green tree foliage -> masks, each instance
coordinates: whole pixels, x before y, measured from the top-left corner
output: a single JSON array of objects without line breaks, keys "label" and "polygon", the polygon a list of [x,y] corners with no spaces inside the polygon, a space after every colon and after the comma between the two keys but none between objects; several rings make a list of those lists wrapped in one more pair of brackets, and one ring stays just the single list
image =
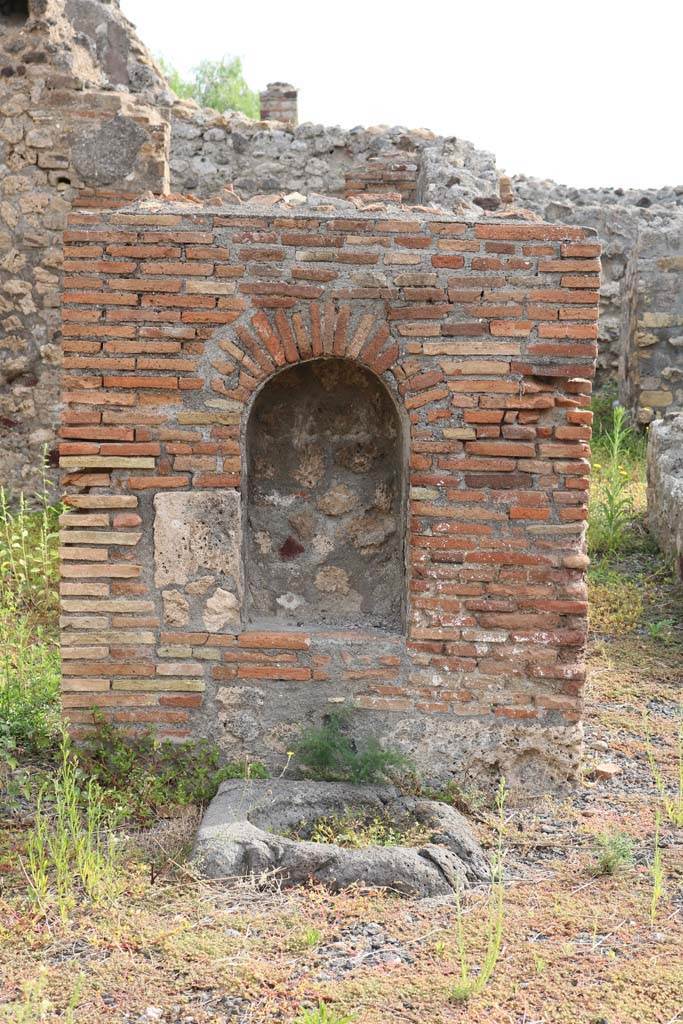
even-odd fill
[{"label": "green tree foliage", "polygon": [[259,118],[259,95],[249,87],[244,79],[241,58],[226,58],[214,61],[206,60],[193,69],[192,78],[188,80],[183,79],[179,71],[162,59],[160,65],[173,92],[181,99],[195,99],[202,107],[208,107],[222,112],[231,110],[240,112],[251,118]]}]

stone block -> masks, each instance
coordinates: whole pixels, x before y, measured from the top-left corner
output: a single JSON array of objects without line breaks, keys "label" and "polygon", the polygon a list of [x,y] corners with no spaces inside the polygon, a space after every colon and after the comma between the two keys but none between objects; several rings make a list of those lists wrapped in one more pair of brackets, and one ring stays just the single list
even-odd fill
[{"label": "stone block", "polygon": [[209,573],[218,574],[233,581],[235,589],[240,588],[240,560],[241,524],[240,495],[235,490],[218,492],[205,491],[162,493],[155,494],[154,546],[155,582],[157,586],[183,586],[195,578]]}]

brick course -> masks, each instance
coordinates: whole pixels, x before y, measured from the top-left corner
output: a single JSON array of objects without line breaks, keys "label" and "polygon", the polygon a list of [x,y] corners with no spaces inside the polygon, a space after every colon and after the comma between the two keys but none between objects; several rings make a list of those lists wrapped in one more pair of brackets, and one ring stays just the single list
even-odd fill
[{"label": "brick course", "polygon": [[[153,725],[168,736],[210,735],[222,743],[228,756],[256,756],[279,764],[301,722],[344,700],[359,709],[361,727],[404,746],[433,777],[503,768],[514,781],[542,789],[570,777],[578,762],[586,612],[584,542],[594,351],[598,249],[589,229],[491,219],[476,224],[418,210],[365,213],[249,204],[230,209],[155,199],[130,207],[74,212],[65,236],[69,277],[64,295],[65,372],[60,458],[69,509],[61,524],[65,712],[78,736],[88,733],[94,705],[128,730]],[[372,629],[259,631],[245,624],[215,629],[173,628],[154,577],[153,496],[160,491],[241,491],[245,469],[243,435],[252,397],[279,369],[313,357],[351,359],[381,378],[403,414],[409,432],[406,593],[407,625],[400,635]],[[456,239],[461,248],[455,264],[440,254]],[[398,255],[414,253],[408,272]]]}]

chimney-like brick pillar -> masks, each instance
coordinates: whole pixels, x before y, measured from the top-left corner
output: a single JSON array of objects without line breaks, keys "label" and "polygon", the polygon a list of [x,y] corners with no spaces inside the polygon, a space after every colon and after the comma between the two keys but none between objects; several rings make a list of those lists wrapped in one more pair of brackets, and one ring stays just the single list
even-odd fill
[{"label": "chimney-like brick pillar", "polygon": [[295,126],[298,122],[297,102],[298,92],[296,88],[290,84],[281,82],[268,83],[265,90],[260,93],[260,112],[261,120],[274,120],[289,123]]}]

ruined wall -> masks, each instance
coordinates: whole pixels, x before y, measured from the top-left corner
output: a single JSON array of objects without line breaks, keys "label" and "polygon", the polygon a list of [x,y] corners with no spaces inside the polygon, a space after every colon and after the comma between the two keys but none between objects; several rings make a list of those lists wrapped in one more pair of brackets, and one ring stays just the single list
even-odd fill
[{"label": "ruined wall", "polygon": [[683,580],[683,414],[670,414],[663,419],[651,425],[648,435],[647,470],[648,524],[662,550],[672,557],[679,575]]},{"label": "ruined wall", "polygon": [[[74,213],[69,230],[70,280],[64,295],[65,321],[90,347],[71,358],[59,446],[69,512],[61,519],[64,710],[79,735],[91,729],[93,704],[127,729],[153,724],[165,735],[208,735],[232,757],[257,756],[280,768],[297,730],[342,703],[353,709],[355,728],[405,748],[431,779],[505,773],[512,784],[538,791],[570,778],[578,765],[587,602],[584,581],[590,385],[596,351],[599,247],[584,229],[490,219],[482,223],[373,204],[373,213],[336,199],[293,206],[275,198],[241,206],[146,201],[113,213]],[[374,624],[369,605],[354,609],[354,626],[327,624],[322,613],[303,626],[255,624],[243,592],[254,552],[243,543],[249,507],[248,414],[285,366],[314,373],[321,358],[332,376],[339,359],[356,372],[380,382],[409,428],[402,466],[409,488],[403,622]],[[329,514],[342,492],[320,494],[316,479],[284,476],[277,493]],[[324,433],[331,484],[336,456],[349,437],[343,422]],[[299,531],[299,543],[266,555],[304,564],[309,552]],[[357,537],[374,541],[372,523],[366,522]],[[362,496],[375,488],[372,466]]]},{"label": "ruined wall", "polygon": [[645,424],[669,410],[683,410],[683,214],[666,230],[643,230],[633,251],[622,289],[623,301],[620,347],[620,392],[626,405],[635,412],[638,422]]},{"label": "ruined wall", "polygon": [[598,367],[596,377],[598,387],[619,380],[620,399],[632,412],[636,422],[646,423],[668,407],[683,408],[683,396],[675,386],[683,375],[683,353],[669,346],[659,331],[644,342],[642,327],[632,315],[635,305],[651,318],[660,321],[657,327],[675,326],[670,319],[679,316],[679,326],[670,335],[680,334],[680,273],[683,256],[683,187],[654,190],[576,189],[517,175],[513,180],[514,191],[522,205],[538,213],[548,222],[571,223],[594,228],[603,243]]},{"label": "ruined wall", "polygon": [[[237,114],[220,114],[189,103],[175,103],[172,113],[171,179],[173,191],[209,196],[230,185],[243,198],[275,191],[340,195],[373,189],[346,188],[368,173],[370,184],[374,166],[408,163],[412,170],[412,196],[403,196],[421,202],[434,202],[449,210],[471,205],[474,198],[487,196],[490,204],[498,205],[498,173],[493,155],[476,149],[468,141],[442,138],[426,130],[410,130],[399,127],[356,128],[349,130],[308,123],[300,125],[255,123]],[[376,180],[380,186],[391,182],[400,193],[402,177],[392,178],[390,169]]]},{"label": "ruined wall", "polygon": [[[74,25],[50,2],[33,3],[34,16],[26,22],[9,21],[0,28],[0,199],[0,483],[15,492],[21,489],[31,493],[40,488],[43,445],[53,450],[57,418],[60,315],[59,304],[64,271],[69,272],[68,242],[64,261],[62,236],[68,213],[80,189],[91,186],[121,189],[130,196],[149,190],[159,191],[167,185],[168,126],[157,110],[135,99],[131,93],[102,89],[102,75],[96,67],[87,34],[76,44]],[[87,353],[87,343],[71,336],[67,345],[66,372],[71,352]],[[131,74],[143,78],[135,52],[130,46],[126,64]],[[94,4],[75,0],[66,7],[77,15]],[[98,33],[103,60],[110,50],[106,33]],[[117,59],[125,57],[123,50],[116,49]]]},{"label": "ruined wall", "polygon": [[[319,125],[252,122],[238,114],[226,116],[177,101],[115,0],[30,0],[30,19],[0,17],[0,367],[0,481],[13,493],[34,491],[40,482],[40,453],[44,444],[54,453],[59,339],[57,296],[62,283],[61,231],[80,185],[96,186],[129,195],[162,190],[166,183],[165,150],[169,130],[171,187],[177,192],[205,196],[229,186],[242,198],[273,191],[371,197],[376,194],[457,212],[501,209],[499,175],[494,156],[461,139],[439,137],[428,131],[381,127],[346,130]],[[537,212],[544,220],[594,227],[603,243],[604,256],[600,303],[598,385],[614,381],[621,362],[621,396],[641,423],[681,404],[679,328],[665,319],[679,314],[672,306],[683,229],[682,190],[575,189],[519,176],[513,180],[517,205]],[[657,322],[656,330],[640,330],[637,313]],[[627,280],[627,264],[637,250],[639,263]],[[98,135],[94,124],[107,125]]]}]

